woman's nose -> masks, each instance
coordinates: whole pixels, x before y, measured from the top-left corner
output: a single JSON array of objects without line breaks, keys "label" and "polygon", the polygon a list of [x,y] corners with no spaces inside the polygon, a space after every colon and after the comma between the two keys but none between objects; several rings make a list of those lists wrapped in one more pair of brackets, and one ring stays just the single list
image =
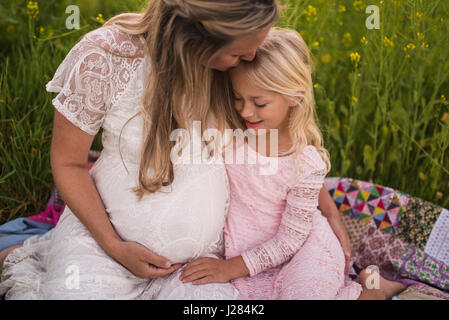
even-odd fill
[{"label": "woman's nose", "polygon": [[250,62],[253,61],[256,55],[256,51],[254,51],[246,55],[241,57],[241,61],[242,60]]}]

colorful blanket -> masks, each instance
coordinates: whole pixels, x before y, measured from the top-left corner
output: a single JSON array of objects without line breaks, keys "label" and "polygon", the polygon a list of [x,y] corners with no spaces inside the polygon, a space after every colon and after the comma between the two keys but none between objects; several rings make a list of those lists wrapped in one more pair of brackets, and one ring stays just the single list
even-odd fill
[{"label": "colorful blanket", "polygon": [[449,300],[449,211],[426,201],[406,194],[396,190],[371,183],[345,178],[327,178],[325,184],[333,199],[342,215],[342,219],[348,231],[353,248],[352,255],[353,268],[362,269],[372,265],[378,266],[382,276],[388,279],[401,281],[414,280],[414,284],[407,289],[406,293],[409,297],[411,288],[418,292],[418,296],[426,295]]}]

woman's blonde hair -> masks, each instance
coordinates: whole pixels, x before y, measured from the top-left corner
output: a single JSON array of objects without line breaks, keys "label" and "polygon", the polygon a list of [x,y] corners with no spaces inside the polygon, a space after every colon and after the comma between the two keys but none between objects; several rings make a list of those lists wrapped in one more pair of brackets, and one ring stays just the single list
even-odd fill
[{"label": "woman's blonde hair", "polygon": [[305,42],[299,33],[293,30],[280,28],[272,28],[264,42],[258,50],[255,60],[250,63],[242,62],[239,67],[244,68],[249,81],[259,88],[275,92],[284,96],[296,106],[290,110],[288,117],[289,132],[292,140],[292,147],[285,153],[294,153],[296,159],[301,160],[299,156],[305,146],[312,145],[316,147],[323,160],[326,164],[329,172],[331,167],[328,151],[324,148],[322,134],[317,124],[318,120],[316,115],[312,76],[313,68],[313,61],[309,50]]},{"label": "woman's blonde hair", "polygon": [[[151,70],[143,98],[143,111],[144,127],[148,132],[142,146],[142,150],[139,173],[139,186],[133,190],[140,200],[146,193],[155,193],[163,186],[170,185],[174,179],[173,164],[170,160],[170,153],[175,142],[170,141],[170,135],[177,128],[187,129],[190,120],[201,121],[203,131],[207,128],[208,120],[216,118],[217,130],[221,131],[240,120],[234,116],[231,98],[231,84],[227,75],[203,65],[201,61],[211,61],[222,48],[237,38],[257,33],[273,25],[279,18],[279,7],[276,0],[151,0],[143,13],[123,13],[108,20],[104,25],[112,25],[124,32],[135,35],[143,35],[147,44],[147,52],[151,60]],[[148,175],[149,170],[153,171],[153,175]]]}]

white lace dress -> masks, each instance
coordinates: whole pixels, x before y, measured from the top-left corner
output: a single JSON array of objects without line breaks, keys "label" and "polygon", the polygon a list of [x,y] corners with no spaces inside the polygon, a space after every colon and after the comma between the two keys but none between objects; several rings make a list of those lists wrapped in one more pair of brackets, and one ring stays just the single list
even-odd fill
[{"label": "white lace dress", "polygon": [[[103,127],[102,141],[104,149],[90,172],[114,227],[123,239],[137,242],[174,263],[185,263],[192,259],[205,256],[223,257],[223,230],[229,197],[229,189],[224,163],[218,161],[213,164],[175,164],[175,182],[154,195],[146,195],[140,203],[130,188],[137,186],[139,154],[143,130],[142,119],[138,116],[131,120],[122,132],[120,147],[124,163],[120,157],[118,139],[123,125],[140,110],[141,98],[149,71],[149,61],[144,52],[144,38],[137,36],[130,36],[113,27],[102,27],[87,34],[75,45],[61,64],[46,88],[48,92],[60,92],[53,101],[55,108],[74,124],[87,133],[94,135]],[[24,246],[11,252],[6,259],[3,274],[9,278],[0,283],[0,293],[7,299],[238,299],[238,291],[229,283],[195,286],[190,283],[184,284],[179,281],[180,269],[167,277],[151,280],[138,278],[106,254],[67,206],[56,227],[41,237],[35,236],[25,241]]]}]

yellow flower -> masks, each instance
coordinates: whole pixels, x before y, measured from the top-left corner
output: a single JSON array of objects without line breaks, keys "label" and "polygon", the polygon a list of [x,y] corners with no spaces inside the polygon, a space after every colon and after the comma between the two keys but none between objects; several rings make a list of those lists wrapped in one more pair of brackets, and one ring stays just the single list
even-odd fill
[{"label": "yellow flower", "polygon": [[438,200],[442,198],[443,197],[443,193],[441,192],[437,192],[435,196],[436,200]]},{"label": "yellow flower", "polygon": [[312,46],[318,47],[319,46],[319,42],[317,41],[316,41],[312,43]]},{"label": "yellow flower", "polygon": [[345,33],[343,36],[342,43],[347,47],[349,47],[352,41],[352,37],[350,33]]},{"label": "yellow flower", "polygon": [[43,29],[45,28],[41,26],[39,30],[41,34],[42,33],[43,33],[45,29]]},{"label": "yellow flower", "polygon": [[33,9],[39,10],[38,9],[38,4],[37,2],[29,1],[27,5],[27,8],[32,10]]},{"label": "yellow flower", "polygon": [[388,47],[388,46],[390,47],[394,47],[394,42],[390,40],[386,35],[384,38],[384,42],[383,40],[385,46]]},{"label": "yellow flower", "polygon": [[424,48],[429,48],[429,44],[425,43],[426,42],[422,42],[421,47]]},{"label": "yellow flower", "polygon": [[419,40],[423,40],[424,38],[424,34],[423,34],[419,32],[418,31],[417,36]]},{"label": "yellow flower", "polygon": [[446,99],[445,95],[443,94],[442,93],[441,98],[444,102]]},{"label": "yellow flower", "polygon": [[324,54],[321,57],[321,61],[325,64],[329,63],[331,60],[331,55],[328,53]]},{"label": "yellow flower", "polygon": [[368,43],[368,41],[364,35],[361,40],[361,43],[367,45]]},{"label": "yellow flower", "polygon": [[28,10],[27,11],[27,15],[28,15],[33,18],[37,18],[37,17],[39,13],[38,3],[37,2],[29,1],[27,5]]},{"label": "yellow flower", "polygon": [[360,62],[360,56],[358,52],[351,52],[350,55],[350,59],[353,64],[357,67],[359,62]]},{"label": "yellow flower", "polygon": [[417,12],[416,15],[417,18],[421,20],[423,16],[423,13],[421,12]]},{"label": "yellow flower", "polygon": [[356,11],[363,11],[365,8],[365,6],[363,2],[364,1],[356,0],[353,3],[353,7],[354,7]]},{"label": "yellow flower", "polygon": [[318,88],[318,84],[314,84],[313,86],[314,88]]},{"label": "yellow flower", "polygon": [[352,104],[355,105],[358,101],[359,99],[357,97],[353,96],[352,99]]},{"label": "yellow flower", "polygon": [[419,179],[423,180],[423,181],[427,179],[427,177],[424,173],[420,172],[419,171],[419,176],[418,174]]},{"label": "yellow flower", "polygon": [[346,7],[343,5],[339,5],[338,9],[339,10],[337,11],[341,13],[346,12]]},{"label": "yellow flower", "polygon": [[105,21],[103,18],[102,14],[100,12],[96,18],[97,21],[101,23],[104,23]]},{"label": "yellow flower", "polygon": [[404,46],[404,51],[413,50],[417,47],[412,43],[409,43],[405,48]]},{"label": "yellow flower", "polygon": [[311,5],[308,5],[307,9],[305,10],[304,11],[304,12],[307,17],[306,18],[307,21],[312,21],[310,20],[316,21],[318,20],[317,15],[317,9]]}]

